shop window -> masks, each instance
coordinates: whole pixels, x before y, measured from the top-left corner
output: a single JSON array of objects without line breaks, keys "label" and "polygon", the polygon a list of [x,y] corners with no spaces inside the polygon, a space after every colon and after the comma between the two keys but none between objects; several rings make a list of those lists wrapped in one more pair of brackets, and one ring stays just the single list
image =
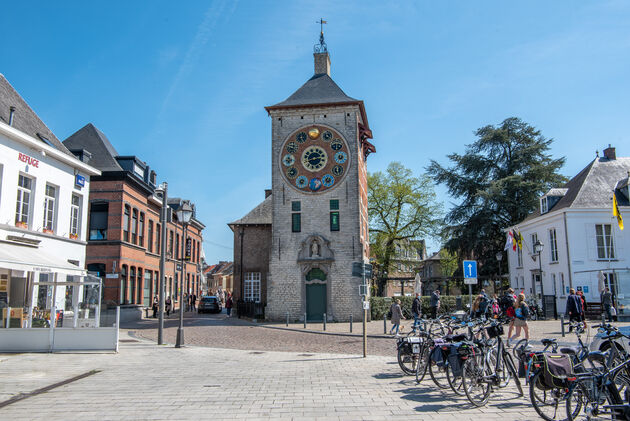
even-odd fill
[{"label": "shop window", "polygon": [[260,302],[261,294],[261,272],[246,272],[244,280],[244,297],[245,301],[256,302]]},{"label": "shop window", "polygon": [[72,194],[70,212],[70,237],[74,239],[78,239],[80,235],[80,220],[81,200],[81,196],[76,194]]},{"label": "shop window", "polygon": [[56,209],[56,204],[57,188],[49,184],[46,183],[43,210],[44,208],[43,223],[43,229],[45,233],[54,233],[55,229]]},{"label": "shop window", "polygon": [[139,229],[138,233],[139,239],[139,243],[138,243],[141,247],[144,246],[144,231],[145,219],[145,215],[142,211],[139,216]]},{"label": "shop window", "polygon": [[134,244],[137,244],[138,228],[138,210],[133,208],[132,213],[132,217],[131,236],[132,240],[130,241]]},{"label": "shop window", "polygon": [[179,295],[180,281],[179,272],[175,274],[174,290],[173,293],[174,297],[174,301],[178,301]]},{"label": "shop window", "polygon": [[122,304],[126,304],[127,302],[128,277],[128,272],[127,265],[123,265],[121,266],[121,270],[120,277],[121,275],[120,284],[120,290],[119,303]]},{"label": "shop window", "polygon": [[146,270],[144,276],[143,293],[144,291],[142,304],[145,306],[149,306],[152,304],[151,299],[151,284],[153,276],[153,272],[149,270]]},{"label": "shop window", "polygon": [[125,205],[124,207],[123,224],[123,240],[127,242],[129,242],[130,220],[131,209],[129,205]]},{"label": "shop window", "polygon": [[137,271],[136,284],[136,291],[137,295],[135,303],[138,304],[142,304],[143,288],[142,290],[143,274],[143,269],[138,267]]},{"label": "shop window", "polygon": [[334,212],[330,212],[330,230],[333,231],[339,231],[340,229],[339,217],[339,213],[340,212],[336,211]]},{"label": "shop window", "polygon": [[90,206],[90,231],[89,240],[107,240],[108,216],[108,203],[92,203]]},{"label": "shop window", "polygon": [[20,174],[18,181],[16,208],[15,224],[24,228],[28,228],[30,220],[32,192],[33,186],[33,180],[30,178]]},{"label": "shop window", "polygon": [[135,267],[131,266],[129,270],[129,276],[130,292],[129,303],[131,304],[135,304],[136,284],[136,272]]}]

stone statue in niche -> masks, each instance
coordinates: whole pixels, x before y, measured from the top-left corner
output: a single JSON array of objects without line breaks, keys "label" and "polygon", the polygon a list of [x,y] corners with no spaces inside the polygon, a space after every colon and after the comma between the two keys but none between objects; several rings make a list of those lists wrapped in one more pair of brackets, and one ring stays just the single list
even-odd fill
[{"label": "stone statue in niche", "polygon": [[311,245],[311,250],[310,248],[311,254],[310,252],[310,257],[321,257],[320,254],[320,247],[318,241],[313,241]]}]

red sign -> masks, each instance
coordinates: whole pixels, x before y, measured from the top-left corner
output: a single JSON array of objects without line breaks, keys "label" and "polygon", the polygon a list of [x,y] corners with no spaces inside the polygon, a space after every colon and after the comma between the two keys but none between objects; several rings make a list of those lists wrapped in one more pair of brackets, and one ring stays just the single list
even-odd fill
[{"label": "red sign", "polygon": [[24,162],[37,168],[39,164],[39,160],[22,153],[19,153],[18,160]]}]

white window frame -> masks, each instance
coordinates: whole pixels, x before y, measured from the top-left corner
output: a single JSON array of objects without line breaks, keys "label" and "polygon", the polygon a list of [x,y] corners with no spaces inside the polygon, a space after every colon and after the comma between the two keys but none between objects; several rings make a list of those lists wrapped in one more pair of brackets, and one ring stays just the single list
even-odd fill
[{"label": "white window frame", "polygon": [[558,262],[558,256],[557,237],[557,233],[555,228],[550,228],[549,231],[550,253],[550,258],[551,262]]},{"label": "white window frame", "polygon": [[[80,237],[81,223],[81,207],[82,199],[80,195],[73,193],[71,197],[70,214],[70,235],[78,238]],[[74,203],[76,198],[76,204]]]},{"label": "white window frame", "polygon": [[[595,230],[596,244],[597,258],[600,260],[610,260],[615,259],[615,247],[611,224],[595,224]],[[599,241],[600,237],[603,242],[602,246],[599,245]],[[603,251],[603,256],[600,255],[600,251]],[[601,231],[601,233],[598,233],[598,227]]]},{"label": "white window frame", "polygon": [[244,280],[244,297],[245,301],[260,303],[261,295],[261,272],[246,272]]},{"label": "white window frame", "polygon": [[[31,206],[35,179],[19,173],[17,190],[16,209],[15,224],[22,223],[28,227],[30,222]],[[22,186],[20,182],[22,179],[29,180],[29,187]]]},{"label": "white window frame", "polygon": [[45,186],[45,192],[43,208],[43,222],[42,229],[50,231],[54,233],[56,225],[56,202],[58,191],[58,187],[47,183]]},{"label": "white window frame", "polygon": [[548,212],[548,204],[547,197],[543,197],[542,199],[541,197],[541,214],[544,214]]}]

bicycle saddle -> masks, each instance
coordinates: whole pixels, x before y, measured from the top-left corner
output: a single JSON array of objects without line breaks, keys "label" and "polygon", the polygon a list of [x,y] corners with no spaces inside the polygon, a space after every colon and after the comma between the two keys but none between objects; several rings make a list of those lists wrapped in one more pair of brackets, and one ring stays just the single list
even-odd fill
[{"label": "bicycle saddle", "polygon": [[594,362],[596,362],[600,364],[605,365],[607,357],[609,352],[608,351],[604,352],[598,351],[593,351],[589,352],[588,357],[589,361]]},{"label": "bicycle saddle", "polygon": [[576,355],[580,352],[581,348],[579,347],[562,347],[558,350],[563,354]]},{"label": "bicycle saddle", "polygon": [[557,339],[553,338],[552,339],[546,338],[541,340],[542,345],[546,346],[549,345],[557,343]]}]

